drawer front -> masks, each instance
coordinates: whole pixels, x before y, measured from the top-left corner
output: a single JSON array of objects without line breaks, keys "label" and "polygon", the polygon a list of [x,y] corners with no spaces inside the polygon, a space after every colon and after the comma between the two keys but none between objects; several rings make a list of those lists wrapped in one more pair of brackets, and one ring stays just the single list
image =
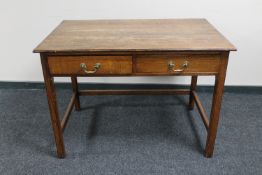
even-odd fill
[{"label": "drawer front", "polygon": [[114,75],[131,74],[132,72],[132,57],[130,56],[51,56],[49,57],[48,58],[48,63],[50,71],[51,74],[56,75]]},{"label": "drawer front", "polygon": [[197,74],[195,73],[204,74],[214,74],[218,72],[220,64],[220,55],[168,55],[164,56],[160,55],[148,55],[144,56],[138,56],[136,60],[135,67],[136,65],[136,73],[139,74],[167,74],[165,75],[174,74]]}]

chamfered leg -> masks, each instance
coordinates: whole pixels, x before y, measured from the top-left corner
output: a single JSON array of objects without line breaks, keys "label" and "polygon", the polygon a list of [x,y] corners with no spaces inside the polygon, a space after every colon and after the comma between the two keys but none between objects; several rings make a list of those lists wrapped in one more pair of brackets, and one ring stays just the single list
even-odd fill
[{"label": "chamfered leg", "polygon": [[78,111],[80,111],[81,107],[80,109],[80,104],[79,95],[78,86],[77,77],[71,77],[72,86],[73,92],[77,93],[76,94],[75,103],[75,109]]},{"label": "chamfered leg", "polygon": [[65,156],[65,150],[63,138],[59,116],[56,99],[53,77],[51,77],[48,69],[47,58],[45,55],[41,54],[41,60],[43,71],[45,86],[47,94],[48,101],[50,114],[53,131],[56,145],[57,151],[57,156],[60,158],[64,158]]},{"label": "chamfered leg", "polygon": [[192,76],[191,79],[190,93],[189,100],[189,109],[191,109],[191,111],[194,107],[194,100],[193,93],[192,92],[196,90],[197,82],[197,80],[198,76]]},{"label": "chamfered leg", "polygon": [[222,98],[224,89],[224,85],[226,74],[227,65],[228,61],[228,52],[221,54],[221,61],[220,70],[218,74],[216,75],[215,80],[215,85],[213,95],[212,109],[211,110],[210,120],[207,138],[206,142],[205,155],[207,157],[212,157],[214,149],[215,142],[217,131],[219,121],[219,117],[221,106]]}]

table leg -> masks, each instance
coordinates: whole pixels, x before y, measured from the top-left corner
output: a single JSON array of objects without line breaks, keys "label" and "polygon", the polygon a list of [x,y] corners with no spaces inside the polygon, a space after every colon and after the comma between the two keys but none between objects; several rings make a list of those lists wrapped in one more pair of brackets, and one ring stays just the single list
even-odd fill
[{"label": "table leg", "polygon": [[77,93],[76,94],[75,105],[75,109],[78,111],[80,111],[80,104],[79,95],[78,86],[77,77],[71,77],[72,86],[73,92]]},{"label": "table leg", "polygon": [[194,98],[192,92],[195,91],[197,84],[197,80],[198,76],[192,76],[191,81],[190,91],[189,102],[189,108],[191,111],[194,107]]},{"label": "table leg", "polygon": [[213,95],[213,99],[211,113],[209,126],[207,138],[206,142],[205,155],[207,157],[212,157],[213,153],[214,147],[217,131],[219,119],[219,115],[221,106],[222,99],[224,88],[224,84],[226,75],[226,71],[228,59],[228,53],[225,53],[221,55],[221,64],[219,73],[216,75],[215,80],[215,85]]},{"label": "table leg", "polygon": [[53,77],[50,76],[47,62],[47,58],[43,55],[41,55],[41,60],[43,71],[44,78],[46,91],[47,93],[49,108],[54,135],[57,151],[57,156],[60,158],[64,158],[65,156],[65,150],[63,138],[59,116],[56,99],[56,93],[55,93]]}]

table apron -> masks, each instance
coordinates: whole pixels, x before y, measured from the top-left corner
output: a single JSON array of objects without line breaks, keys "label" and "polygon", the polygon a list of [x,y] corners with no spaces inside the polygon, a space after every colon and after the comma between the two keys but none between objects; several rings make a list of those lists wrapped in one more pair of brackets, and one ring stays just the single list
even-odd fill
[{"label": "table apron", "polygon": [[59,77],[68,76],[91,77],[110,77],[133,76],[185,76],[204,75],[208,76],[211,75],[215,75],[219,72],[221,61],[220,54],[171,54],[153,55],[148,54],[146,55],[100,55],[80,55],[82,56],[74,55],[70,55],[56,56],[54,55],[46,57],[49,69],[50,75]]}]

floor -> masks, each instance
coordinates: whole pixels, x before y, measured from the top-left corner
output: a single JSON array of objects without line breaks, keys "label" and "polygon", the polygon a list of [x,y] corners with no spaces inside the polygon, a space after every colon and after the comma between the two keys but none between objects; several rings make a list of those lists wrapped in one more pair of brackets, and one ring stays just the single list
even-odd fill
[{"label": "floor", "polygon": [[[64,159],[57,159],[51,127],[45,91],[41,89],[34,90],[0,89],[0,174],[27,174],[115,174],[202,174],[261,174],[262,170],[262,95],[254,93],[225,93],[224,97],[218,134],[213,158],[209,159],[203,157],[203,151],[205,144],[206,132],[196,108],[192,111],[188,111],[186,105],[188,101],[188,96],[91,96],[81,97],[81,105],[83,110],[79,112],[73,111],[64,135],[64,139],[68,157]],[[61,114],[65,110],[72,91],[60,89],[57,93]],[[211,106],[212,93],[203,92],[198,94],[207,110]]]}]

